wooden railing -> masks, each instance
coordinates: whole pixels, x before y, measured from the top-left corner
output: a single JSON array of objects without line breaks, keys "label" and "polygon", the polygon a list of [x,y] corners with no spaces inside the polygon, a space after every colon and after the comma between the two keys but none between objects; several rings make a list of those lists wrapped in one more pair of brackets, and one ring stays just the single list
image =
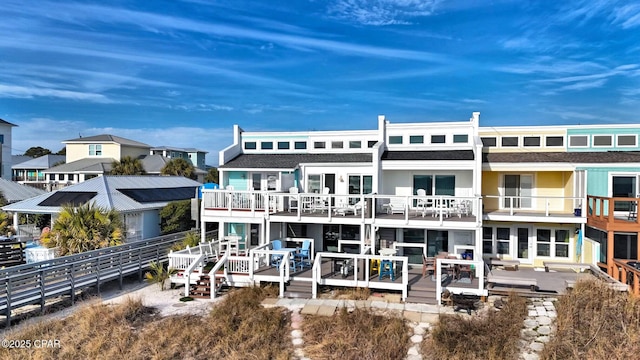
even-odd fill
[{"label": "wooden railing", "polygon": [[118,280],[121,289],[124,276],[137,273],[140,280],[142,280],[143,270],[149,267],[150,262],[162,262],[167,261],[167,255],[170,247],[175,243],[184,239],[186,233],[177,233],[133,243],[101,249],[29,264],[0,269],[0,277],[4,284],[0,286],[0,312],[5,312],[7,328],[11,323],[11,314],[13,310],[29,305],[39,304],[42,312],[47,299],[65,295],[69,295],[73,304],[76,291],[89,287],[96,286],[99,294],[101,284],[113,280]]},{"label": "wooden railing", "polygon": [[[608,197],[592,196],[590,194],[587,198],[587,220],[596,223],[605,223],[610,225],[614,224],[616,220],[621,220],[628,223],[634,223],[640,225],[640,219],[637,215],[637,211],[640,200],[640,198],[634,197]],[[618,216],[616,219],[616,204],[624,210],[618,210]]]},{"label": "wooden railing", "polygon": [[640,295],[640,270],[634,267],[627,264],[627,263],[632,260],[614,259],[613,260],[612,278],[628,286],[631,293],[637,296]]}]

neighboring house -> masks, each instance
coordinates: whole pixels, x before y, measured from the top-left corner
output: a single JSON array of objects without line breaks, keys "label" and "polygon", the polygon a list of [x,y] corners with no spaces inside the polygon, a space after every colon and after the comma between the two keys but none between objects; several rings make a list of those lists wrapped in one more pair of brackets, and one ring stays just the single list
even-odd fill
[{"label": "neighboring house", "polygon": [[193,166],[199,169],[206,170],[205,160],[207,152],[193,148],[183,148],[164,146],[160,146],[151,148],[150,153],[152,155],[161,155],[167,158],[182,158],[191,162]]},{"label": "neighboring house", "polygon": [[[0,178],[0,192],[8,204],[14,203],[46,193],[46,191],[32,186],[24,185],[15,182]],[[28,224],[16,225],[18,222],[17,214],[13,220],[14,228],[16,231],[16,235],[21,235],[29,238],[33,238],[39,235],[39,231],[34,224]]]},{"label": "neighboring house", "polygon": [[126,241],[133,241],[145,239],[160,235],[160,220],[159,211],[170,202],[194,198],[200,183],[183,177],[167,176],[101,176],[52,192],[37,196],[5,206],[2,210],[13,213],[15,223],[20,213],[35,214],[51,214],[54,222],[64,204],[80,205],[89,202],[93,202],[98,206],[108,210],[115,209],[122,215],[126,229]]},{"label": "neighboring house", "polygon": [[[456,255],[472,254],[473,258],[517,260],[525,266],[542,267],[545,261],[570,263],[587,262],[598,266],[616,278],[622,262],[640,259],[640,224],[636,210],[640,192],[640,125],[544,126],[480,127],[478,112],[469,121],[418,123],[390,123],[380,116],[376,130],[285,132],[247,132],[235,125],[233,144],[219,153],[220,190],[203,191],[202,223],[217,222],[224,235],[241,235],[252,247],[285,237],[313,237],[316,251],[336,251],[338,240],[357,241],[376,250],[397,243],[424,246],[427,257],[443,252]],[[420,248],[406,248],[401,253],[412,263],[420,263]]]},{"label": "neighboring house", "polygon": [[[163,158],[159,155],[150,155],[151,146],[140,142],[112,135],[104,134],[94,136],[82,137],[64,141],[66,148],[66,163],[41,171],[46,177],[47,186],[50,191],[59,189],[88,180],[95,177],[104,175],[109,173],[113,162],[127,156],[140,159],[147,174],[160,175],[160,171],[169,159]],[[197,179],[202,182],[206,174],[204,170],[196,171]]]},{"label": "neighboring house", "polygon": [[17,125],[8,122],[0,118],[0,177],[7,180],[11,180],[12,172],[12,128]]},{"label": "neighboring house", "polygon": [[48,154],[36,158],[20,155],[13,155],[13,162],[12,171],[13,173],[12,180],[19,183],[43,189],[47,189],[49,183],[44,172],[46,170],[55,165],[60,164],[65,162],[65,155],[58,155]]}]

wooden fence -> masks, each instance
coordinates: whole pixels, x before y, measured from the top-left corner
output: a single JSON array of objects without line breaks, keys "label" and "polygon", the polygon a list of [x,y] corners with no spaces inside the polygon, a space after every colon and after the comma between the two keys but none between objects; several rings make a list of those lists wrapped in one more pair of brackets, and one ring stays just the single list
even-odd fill
[{"label": "wooden fence", "polygon": [[24,250],[26,246],[26,242],[16,241],[0,241],[0,267],[6,267],[24,264],[26,260],[25,257]]}]

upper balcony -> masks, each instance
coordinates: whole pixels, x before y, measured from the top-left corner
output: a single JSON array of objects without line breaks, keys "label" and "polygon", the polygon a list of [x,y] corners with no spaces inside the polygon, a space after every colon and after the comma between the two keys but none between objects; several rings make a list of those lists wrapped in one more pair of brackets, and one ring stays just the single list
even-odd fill
[{"label": "upper balcony", "polygon": [[575,207],[574,204],[582,202],[583,198],[577,197],[549,196],[516,196],[494,195],[483,195],[484,211],[483,220],[504,221],[518,221],[531,222],[574,223],[579,224],[586,223],[586,218],[579,207]]},{"label": "upper balcony", "polygon": [[271,192],[223,190],[204,190],[202,198],[203,217],[210,220],[224,218],[245,219],[266,217],[281,221],[303,221],[313,223],[324,223],[338,220],[344,223],[370,223],[394,225],[400,224],[411,225],[425,224],[429,223],[433,226],[447,222],[453,222],[462,227],[476,227],[478,220],[477,215],[481,212],[482,204],[481,199],[476,197],[450,196],[422,196],[372,195],[348,195]]},{"label": "upper balcony", "polygon": [[587,198],[588,209],[587,214],[587,224],[594,227],[605,231],[636,232],[640,231],[640,220],[637,215],[638,204],[640,198],[632,197],[607,197],[593,196],[589,195]]}]

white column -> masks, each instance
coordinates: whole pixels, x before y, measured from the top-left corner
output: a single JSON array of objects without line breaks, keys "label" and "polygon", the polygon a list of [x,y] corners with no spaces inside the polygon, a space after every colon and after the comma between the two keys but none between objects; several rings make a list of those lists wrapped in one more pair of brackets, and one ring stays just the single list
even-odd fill
[{"label": "white column", "polygon": [[19,219],[19,214],[18,212],[14,212],[13,215],[13,227],[15,230],[17,236],[18,231]]}]

